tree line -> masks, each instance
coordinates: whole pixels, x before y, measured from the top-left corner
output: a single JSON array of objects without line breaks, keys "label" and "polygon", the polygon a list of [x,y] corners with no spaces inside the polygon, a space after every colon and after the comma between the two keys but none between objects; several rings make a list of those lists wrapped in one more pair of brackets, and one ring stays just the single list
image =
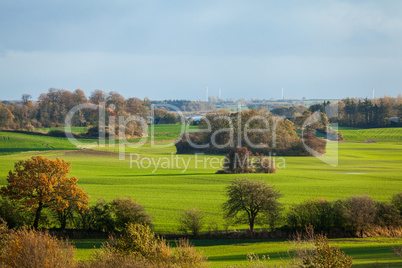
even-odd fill
[{"label": "tree line", "polygon": [[[13,129],[23,129],[47,127],[55,127],[64,126],[65,119],[69,111],[76,105],[88,103],[96,107],[102,103],[105,103],[105,108],[108,115],[124,116],[135,115],[146,117],[149,113],[150,101],[146,98],[142,100],[137,98],[130,98],[126,99],[118,93],[113,91],[107,93],[100,90],[94,90],[88,98],[82,89],[78,89],[72,92],[67,90],[51,88],[47,93],[41,94],[36,102],[30,100],[30,95],[24,94],[22,104],[16,104],[12,103],[8,105],[1,104],[0,113],[1,126]],[[96,125],[99,119],[99,115],[97,109],[86,109],[78,112],[72,120],[73,126],[83,126]]]},{"label": "tree line", "polygon": [[[164,104],[166,104],[171,105],[183,112],[208,111],[213,110],[215,107],[212,103],[201,101],[179,100],[166,100],[160,101],[152,100],[151,103],[154,104],[161,105],[162,108]],[[166,106],[166,110],[171,111],[176,111],[172,109]]]},{"label": "tree line", "polygon": [[[366,99],[347,98],[336,102],[335,105],[329,101],[325,101],[321,103],[314,104],[308,107],[298,106],[284,106],[273,109],[271,112],[280,116],[291,117],[294,122],[300,127],[305,118],[316,112],[322,113],[326,114],[331,105],[337,109],[337,116],[328,118],[329,122],[336,122],[340,126],[366,128],[371,128],[397,126],[401,126],[402,110],[402,96],[399,94],[397,98],[385,96],[380,98],[372,99],[364,98]],[[391,118],[398,118],[398,120],[394,120]]]}]

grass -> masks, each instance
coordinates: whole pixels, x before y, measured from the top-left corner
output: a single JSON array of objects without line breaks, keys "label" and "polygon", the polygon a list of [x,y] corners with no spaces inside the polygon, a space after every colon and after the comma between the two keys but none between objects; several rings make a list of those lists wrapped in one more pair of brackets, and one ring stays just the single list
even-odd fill
[{"label": "grass", "polygon": [[[152,216],[156,232],[170,233],[178,231],[177,215],[179,211],[196,206],[207,214],[207,226],[217,224],[223,231],[223,223],[221,205],[226,199],[225,188],[232,180],[241,175],[218,175],[214,173],[219,169],[219,164],[211,165],[212,161],[221,161],[224,156],[194,155],[175,155],[175,149],[170,142],[148,143],[138,148],[125,147],[125,160],[119,160],[118,153],[119,147],[104,147],[93,150],[76,150],[66,139],[6,132],[0,132],[0,177],[0,186],[5,185],[8,172],[16,161],[38,154],[51,158],[59,157],[73,163],[71,175],[79,177],[79,184],[91,197],[91,203],[101,196],[110,201],[119,196],[130,196],[138,200]],[[388,201],[394,193],[402,190],[402,142],[398,141],[370,143],[357,143],[349,142],[339,143],[339,161],[336,167],[328,165],[313,157],[285,157],[276,159],[281,165],[276,174],[248,174],[242,176],[266,181],[276,187],[284,196],[279,200],[286,208],[293,204],[311,198],[321,197],[330,200],[366,194],[379,201]],[[247,253],[269,254],[271,258],[277,256],[276,252],[287,252],[286,241],[241,241],[204,241],[193,241],[209,258],[215,266],[232,264],[245,259]],[[364,266],[366,258],[372,264],[378,260],[382,262],[396,262],[389,249],[395,244],[402,245],[401,241],[367,239],[362,241],[349,239],[333,241],[356,259],[358,265]],[[93,246],[100,245],[101,241],[78,241],[78,258],[87,258]],[[155,128],[155,141],[164,134],[176,133],[178,125],[172,126],[160,125]],[[386,135],[398,138],[399,132],[395,135],[391,130],[382,134],[385,141],[394,140]],[[173,160],[174,166],[162,165],[168,161]],[[236,225],[229,228],[242,229],[246,226]],[[146,168],[139,168],[139,164],[150,165]],[[130,169],[130,153],[133,155]],[[349,129],[350,133],[360,130]],[[159,160],[159,168],[155,167]],[[184,164],[189,166],[184,170]]]},{"label": "grass", "polygon": [[337,129],[339,129],[347,141],[365,141],[369,139],[376,141],[385,142],[383,141],[389,142],[391,141],[402,142],[402,128],[382,128],[362,129],[343,127]]},{"label": "grass", "polygon": [[[79,177],[79,185],[87,191],[91,197],[92,202],[101,197],[111,200],[119,196],[130,196],[138,200],[154,218],[156,232],[177,232],[178,224],[176,219],[178,211],[197,206],[206,213],[209,223],[216,222],[223,229],[221,205],[225,200],[225,187],[235,178],[242,175],[216,175],[215,173],[220,167],[218,161],[222,160],[224,156],[194,155],[182,155],[176,156],[174,147],[159,148],[167,143],[149,143],[139,148],[126,148],[125,160],[119,160],[117,153],[118,147],[97,148],[98,151],[86,150],[64,151],[24,152],[0,157],[0,185],[4,185],[7,174],[17,160],[24,159],[38,154],[51,158],[59,157],[73,163],[71,175]],[[402,182],[401,178],[402,144],[396,143],[339,143],[339,163],[337,167],[332,167],[313,157],[293,157],[277,158],[277,164],[282,164],[276,174],[247,174],[242,177],[265,180],[276,187],[283,195],[280,201],[286,206],[311,198],[321,197],[332,200],[349,196],[366,194],[379,201],[389,200],[393,194],[402,189]],[[232,226],[232,228],[242,228],[245,226]],[[170,160],[174,165],[165,165]],[[130,167],[130,153],[132,158]],[[183,165],[188,165],[187,170]]]},{"label": "grass", "polygon": [[[64,127],[53,127],[49,128],[38,128],[35,130],[40,131],[47,133],[53,130],[64,130]],[[71,127],[71,132],[76,133],[83,133],[87,132],[87,127]]]},{"label": "grass", "polygon": [[0,155],[10,154],[19,152],[30,151],[37,151],[60,150],[76,150],[75,146],[70,143],[66,138],[60,138],[37,135],[8,132],[0,132]]},{"label": "grass", "polygon": [[[293,254],[293,247],[291,243],[287,241],[269,240],[270,241],[256,240],[194,240],[193,242],[198,250],[203,251],[204,255],[208,257],[211,267],[226,267],[230,265],[245,265],[249,264],[246,258],[248,253],[253,253],[257,254],[261,260],[262,255],[269,256],[269,261],[265,262],[268,264],[280,264],[285,265],[291,262]],[[379,239],[331,239],[329,245],[341,247],[339,248],[354,259],[354,266],[359,267],[373,267],[373,264],[379,263],[384,267],[401,267],[402,260],[395,258],[392,251],[392,247],[401,246],[402,239],[386,238]]]},{"label": "grass", "polygon": [[[78,148],[69,142],[67,138],[52,137],[40,135],[9,132],[0,132],[0,155],[4,155],[9,154],[28,151],[37,151],[60,150],[74,150]],[[176,139],[179,135],[182,127],[178,124],[154,125],[154,141],[172,140]],[[92,143],[96,142],[96,140],[90,139],[78,139],[78,142],[82,144],[85,147]],[[72,131],[78,133],[85,132],[86,127],[72,127]],[[59,129],[65,129],[62,127],[57,127],[53,128],[46,128],[38,129],[46,133],[52,130]],[[196,126],[190,126],[189,131],[197,131],[198,127]],[[128,139],[129,142],[137,142],[141,139]],[[110,140],[106,140],[105,143],[108,144]],[[151,133],[151,127],[147,130]],[[150,136],[146,140],[151,141]]]},{"label": "grass", "polygon": [[[182,128],[181,124],[158,124],[149,126],[147,132],[150,136],[151,135],[153,131],[155,140],[159,141],[164,140],[173,140],[177,138],[181,133],[182,132]],[[198,130],[198,126],[189,126],[189,128],[185,131],[192,132],[196,131]],[[152,129],[153,126],[153,130]]]},{"label": "grass", "polygon": [[[226,267],[232,265],[245,265],[250,264],[247,260],[247,254],[252,253],[257,254],[261,260],[263,256],[269,257],[269,261],[266,261],[267,264],[278,264],[285,265],[290,263],[293,259],[294,253],[293,251],[294,247],[290,241],[282,240],[211,240],[205,239],[203,240],[192,240],[191,242],[196,247],[198,251],[202,251],[204,256],[207,257],[212,267]],[[402,245],[402,239],[392,238],[351,238],[349,239],[330,239],[330,245],[339,247],[343,251],[354,259],[354,267],[373,267],[374,264],[381,264],[381,267],[400,267],[402,264],[402,260],[395,258],[392,248]],[[100,239],[76,239],[71,242],[77,247],[76,258],[81,260],[88,259],[95,249],[99,249],[106,240]],[[169,241],[171,246],[175,247],[175,241]]]}]

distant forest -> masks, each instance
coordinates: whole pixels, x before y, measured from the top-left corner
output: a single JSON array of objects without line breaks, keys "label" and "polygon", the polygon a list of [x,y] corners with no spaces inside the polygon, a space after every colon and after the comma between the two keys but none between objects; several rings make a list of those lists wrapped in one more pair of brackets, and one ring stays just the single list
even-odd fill
[{"label": "distant forest", "polygon": [[[397,126],[401,126],[402,110],[402,96],[395,97],[387,97],[377,98],[373,100],[369,99],[360,99],[348,98],[338,101],[337,100],[338,113],[338,117],[328,118],[329,122],[337,122],[340,126],[366,128]],[[323,103],[315,104],[309,107],[301,106],[284,106],[275,108],[271,110],[271,113],[288,118],[296,122],[301,119],[306,118],[316,111],[318,111],[325,114],[326,107],[332,104],[328,101],[324,101]]]},{"label": "distant forest", "polygon": [[[87,97],[82,89],[78,89],[72,92],[67,90],[51,88],[47,93],[42,93],[37,101],[31,101],[31,95],[24,94],[19,102],[13,103],[0,104],[0,128],[16,130],[33,130],[37,128],[58,127],[63,127],[68,112],[75,106],[81,104],[90,104],[94,108],[78,111],[72,120],[72,126],[85,127],[98,126],[99,114],[98,108],[101,103],[105,103],[106,119],[110,116],[137,116],[148,120],[151,115],[151,104],[156,105],[153,115],[154,123],[159,124],[178,123],[180,119],[166,104],[174,106],[183,112],[212,111],[215,107],[213,103],[200,101],[177,100],[152,101],[147,98],[142,100],[138,98],[126,98],[114,91],[107,93],[100,90],[95,90]],[[365,128],[374,127],[401,126],[402,110],[402,95],[395,97],[385,97],[373,99],[357,99],[349,98],[338,101],[338,117],[328,118],[329,122],[338,122],[340,126],[357,127]],[[325,115],[325,108],[330,104],[327,100],[322,103],[314,104],[309,107],[296,104],[283,104],[283,106],[276,107],[269,112],[274,115],[283,116],[294,122],[296,126],[300,126],[302,121],[317,111]],[[138,124],[133,123],[125,128],[131,136],[142,136],[137,130]],[[251,105],[247,103],[248,108],[258,108]]]},{"label": "distant forest", "polygon": [[[36,128],[59,127],[63,127],[68,113],[74,106],[81,104],[91,104],[93,109],[85,109],[77,112],[72,121],[72,126],[82,127],[97,126],[99,119],[99,107],[101,103],[105,103],[106,122],[109,116],[123,116],[126,118],[130,116],[138,116],[146,120],[151,114],[151,104],[163,104],[160,108],[155,108],[154,113],[154,123],[162,124],[165,123],[175,123],[180,121],[178,117],[173,113],[169,113],[169,108],[163,106],[165,104],[173,105],[184,111],[196,111],[213,109],[213,104],[197,101],[178,100],[166,101],[155,101],[151,102],[148,98],[142,100],[138,98],[130,98],[126,99],[118,93],[113,91],[108,93],[98,90],[93,91],[88,98],[82,89],[78,89],[72,92],[67,90],[51,88],[47,93],[42,93],[37,101],[31,101],[31,97],[28,93],[22,96],[21,101],[14,103],[2,104],[0,101],[0,128],[4,129],[21,130],[35,130]],[[142,134],[131,132],[132,136],[139,136]]]}]

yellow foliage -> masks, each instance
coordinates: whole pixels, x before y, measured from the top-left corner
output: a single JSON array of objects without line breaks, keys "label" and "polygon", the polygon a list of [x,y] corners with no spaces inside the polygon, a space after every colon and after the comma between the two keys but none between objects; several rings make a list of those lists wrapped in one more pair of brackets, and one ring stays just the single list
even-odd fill
[{"label": "yellow foliage", "polygon": [[0,189],[0,193],[9,197],[10,199],[21,200],[27,210],[36,210],[36,216],[34,226],[37,229],[38,218],[43,207],[50,207],[56,211],[62,211],[71,206],[75,206],[82,210],[88,209],[89,197],[84,191],[77,186],[78,177],[66,177],[71,169],[71,164],[61,159],[52,160],[41,156],[35,156],[25,160],[21,160],[14,164],[14,170],[9,172],[7,180],[8,184]]}]

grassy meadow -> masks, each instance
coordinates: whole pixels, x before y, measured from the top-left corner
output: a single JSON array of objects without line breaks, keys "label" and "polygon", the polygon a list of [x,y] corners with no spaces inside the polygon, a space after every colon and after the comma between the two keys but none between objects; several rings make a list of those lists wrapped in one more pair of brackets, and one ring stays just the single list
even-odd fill
[{"label": "grassy meadow", "polygon": [[[155,231],[161,233],[173,233],[178,231],[177,213],[187,208],[197,207],[206,213],[207,219],[206,231],[214,226],[224,231],[224,222],[222,218],[221,204],[226,200],[225,189],[234,178],[243,177],[264,180],[276,187],[284,196],[279,200],[286,208],[293,203],[298,203],[307,199],[321,197],[329,200],[333,200],[354,195],[368,195],[377,201],[388,201],[394,193],[402,191],[402,129],[340,129],[347,141],[339,143],[330,142],[330,146],[338,144],[338,166],[331,166],[323,162],[326,158],[318,159],[311,157],[276,157],[276,162],[279,166],[276,174],[219,175],[214,173],[220,168],[219,163],[224,156],[200,155],[176,155],[172,140],[180,133],[180,125],[161,125],[155,127],[155,143],[147,143],[137,148],[131,145],[125,148],[124,160],[119,159],[119,146],[94,147],[90,150],[78,150],[65,139],[6,132],[0,132],[0,186],[5,185],[8,171],[12,169],[14,162],[35,155],[41,155],[51,158],[62,158],[72,163],[72,175],[79,177],[78,184],[88,192],[93,203],[100,197],[111,200],[119,196],[130,196],[138,200],[153,217]],[[281,255],[292,249],[287,241],[275,241],[195,240],[194,244],[208,256],[214,267],[234,264],[241,260],[245,261],[247,253],[268,254],[273,262],[281,262]],[[396,263],[395,267],[402,265],[402,261],[394,258],[390,248],[396,245],[402,246],[402,239],[343,239],[345,240],[330,240],[355,258],[356,267],[381,262]],[[99,246],[101,241],[77,241],[78,258],[86,258],[94,246]],[[230,230],[246,228],[244,226],[230,226]],[[375,139],[375,143],[365,143],[365,139]],[[336,156],[333,151],[324,157]]]},{"label": "grassy meadow", "polygon": [[[64,130],[64,127],[53,127],[49,128],[38,128],[35,130],[40,131],[47,133],[53,130]],[[71,127],[71,132],[76,133],[85,133],[87,130],[87,128],[85,127]]]},{"label": "grassy meadow", "polygon": [[380,128],[364,129],[360,129],[348,127],[340,127],[339,129],[342,133],[344,137],[347,141],[366,141],[367,139],[375,141],[391,141],[402,142],[402,128]]}]

